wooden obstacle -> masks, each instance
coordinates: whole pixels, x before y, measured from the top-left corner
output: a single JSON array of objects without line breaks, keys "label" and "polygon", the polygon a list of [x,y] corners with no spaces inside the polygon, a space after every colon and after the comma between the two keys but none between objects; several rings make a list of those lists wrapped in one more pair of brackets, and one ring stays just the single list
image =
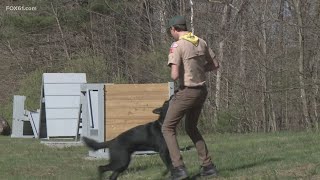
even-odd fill
[{"label": "wooden obstacle", "polygon": [[169,95],[167,82],[160,84],[128,84],[106,85],[105,86],[105,140],[109,140],[115,137],[121,133],[136,126],[150,122],[156,120],[158,117],[158,115],[152,113],[153,109],[157,108],[162,106],[163,102],[168,99]]},{"label": "wooden obstacle", "polygon": [[[81,89],[83,96],[82,95],[81,100],[83,111],[83,117],[82,121],[83,135],[99,141],[104,141],[113,139],[121,133],[136,126],[148,123],[157,119],[159,115],[151,113],[154,109],[162,106],[163,102],[169,98],[173,94],[174,90],[173,83],[146,84],[83,84]],[[99,156],[109,157],[101,154],[108,152],[101,149],[98,153],[99,154],[91,152],[91,156],[101,157]]]}]

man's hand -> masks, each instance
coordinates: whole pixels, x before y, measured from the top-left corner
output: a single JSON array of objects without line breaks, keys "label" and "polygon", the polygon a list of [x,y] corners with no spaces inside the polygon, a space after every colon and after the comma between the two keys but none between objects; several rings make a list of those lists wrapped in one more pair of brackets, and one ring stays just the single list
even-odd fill
[{"label": "man's hand", "polygon": [[213,70],[217,70],[220,66],[219,60],[215,57],[213,60],[213,64],[214,66]]},{"label": "man's hand", "polygon": [[205,70],[206,72],[216,70],[220,67],[219,62],[215,57],[213,60],[214,61],[211,61],[205,65]]}]

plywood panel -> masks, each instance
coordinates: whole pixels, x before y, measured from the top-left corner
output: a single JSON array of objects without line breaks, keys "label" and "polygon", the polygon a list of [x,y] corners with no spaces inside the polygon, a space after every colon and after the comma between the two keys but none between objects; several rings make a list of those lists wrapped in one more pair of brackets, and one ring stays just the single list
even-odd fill
[{"label": "plywood panel", "polygon": [[157,91],[164,92],[168,92],[168,84],[166,83],[161,83],[157,84],[124,84],[110,85],[106,85],[106,86],[105,90],[109,93],[115,93],[113,94],[122,93],[130,92],[131,93],[144,91],[145,92],[153,92]]},{"label": "plywood panel", "polygon": [[114,138],[120,134],[119,132],[123,132],[135,127],[139,125],[140,124],[136,125],[138,124],[127,124],[124,126],[125,125],[119,126],[115,126],[115,125],[111,127],[108,128],[107,136],[109,139],[113,139]]},{"label": "plywood panel", "polygon": [[121,119],[128,120],[143,119],[148,119],[158,117],[158,115],[154,114],[137,114],[134,116],[129,116],[125,114],[111,114],[113,115],[108,115],[106,119],[108,119],[107,123],[109,120],[110,122],[110,119],[120,120]]},{"label": "plywood panel", "polygon": [[145,118],[136,119],[138,118],[112,118],[108,121],[106,122],[108,126],[109,125],[115,125],[132,124],[142,124],[147,122],[151,122],[158,119],[158,115],[154,115],[154,117],[147,118],[143,117]]},{"label": "plywood panel", "polygon": [[[163,103],[163,101],[161,100],[158,101],[153,99],[149,100],[142,100],[144,101],[138,100],[125,100],[127,99],[119,100],[112,100],[108,99],[107,108],[122,107],[133,107],[131,106],[140,107],[161,107]],[[164,98],[166,98],[165,96]]]},{"label": "plywood panel", "polygon": [[[108,95],[134,95],[138,94],[136,95],[145,94],[155,95],[165,92],[163,91],[167,91],[167,89],[162,90],[160,89],[154,89],[154,91],[145,91],[141,89],[141,91],[136,91],[140,89],[136,88],[133,88],[134,91],[130,92],[130,90],[122,91],[124,92],[117,90],[119,89],[108,90],[106,91]],[[127,94],[124,93],[129,93]]]},{"label": "plywood panel", "polygon": [[153,107],[137,107],[134,106],[130,107],[122,107],[116,108],[118,107],[112,108],[107,109],[107,116],[115,114],[121,114],[130,116],[143,115],[152,115]]},{"label": "plywood panel", "polygon": [[110,85],[105,85],[105,122],[106,130],[105,139],[109,140],[117,136],[121,133],[136,126],[148,123],[154,121],[158,118],[158,115],[152,113],[153,110],[162,106],[163,102],[168,99],[169,93],[168,83],[163,83],[161,84],[132,84]]},{"label": "plywood panel", "polygon": [[[111,95],[107,94],[107,98],[104,100],[128,100],[126,101],[134,100],[132,101],[137,100],[156,100],[160,99],[164,97],[168,97],[168,94],[161,94],[159,93],[155,94],[139,93],[141,94],[131,95],[132,94],[126,95]],[[111,98],[108,98],[109,97]]]}]

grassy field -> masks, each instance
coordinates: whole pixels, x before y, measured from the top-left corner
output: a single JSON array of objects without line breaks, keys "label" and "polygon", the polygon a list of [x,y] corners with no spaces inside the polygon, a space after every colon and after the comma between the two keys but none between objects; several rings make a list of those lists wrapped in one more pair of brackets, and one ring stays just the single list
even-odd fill
[{"label": "grassy field", "polygon": [[[205,136],[209,149],[218,168],[220,175],[216,179],[313,179],[315,180],[320,179],[320,134],[303,132],[295,133],[284,132],[273,134],[229,134],[207,135]],[[31,139],[12,139],[8,137],[0,136],[0,180],[12,179],[16,180],[57,179],[66,180],[97,179],[97,173],[96,169],[98,165],[107,164],[107,160],[93,160],[87,157],[88,152],[86,147],[53,148],[40,144],[39,140]],[[148,179],[153,180],[167,179],[167,177],[162,177],[161,172],[165,170],[164,166],[157,155],[150,156],[135,156],[127,171],[126,171],[118,178],[121,180],[139,180]],[[195,149],[183,153],[184,160],[191,176],[195,176],[199,170],[199,165]],[[181,146],[190,144],[190,140],[184,136],[179,136]],[[111,174],[107,173],[106,178]]]}]

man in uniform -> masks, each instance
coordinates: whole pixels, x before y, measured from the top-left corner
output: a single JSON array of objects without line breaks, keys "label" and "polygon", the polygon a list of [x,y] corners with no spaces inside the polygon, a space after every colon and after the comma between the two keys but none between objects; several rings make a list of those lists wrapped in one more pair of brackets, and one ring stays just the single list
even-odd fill
[{"label": "man in uniform", "polygon": [[204,140],[197,127],[197,125],[200,113],[207,96],[207,89],[205,83],[205,73],[219,68],[218,60],[212,50],[208,47],[206,42],[202,39],[197,37],[187,30],[186,21],[183,16],[174,16],[169,22],[169,30],[175,41],[170,48],[168,66],[171,67],[171,78],[174,80],[179,80],[179,88],[172,99],[164,122],[162,127],[162,131],[169,150],[173,166],[171,173],[172,179],[177,180],[186,179],[188,175],[181,155],[176,137],[176,128],[181,119],[185,116],[185,128],[186,132],[193,142],[197,150],[201,163],[200,176],[217,176],[217,171],[211,160],[207,147]]}]

